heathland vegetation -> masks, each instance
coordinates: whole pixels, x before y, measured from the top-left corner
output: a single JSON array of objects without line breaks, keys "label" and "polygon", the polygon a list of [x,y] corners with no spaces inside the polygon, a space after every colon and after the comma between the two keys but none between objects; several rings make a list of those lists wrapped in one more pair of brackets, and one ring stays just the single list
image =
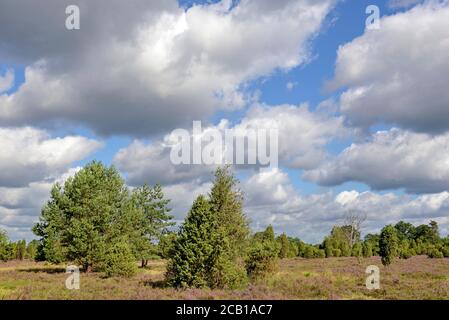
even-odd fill
[{"label": "heathland vegetation", "polygon": [[24,239],[14,243],[8,240],[6,233],[0,231],[0,261],[31,259],[56,264],[68,263],[78,265],[89,274],[102,274],[104,278],[115,276],[130,277],[138,273],[138,261],[143,269],[156,259],[167,261],[163,282],[165,286],[179,287],[209,288],[214,290],[247,288],[248,284],[260,281],[279,271],[279,260],[301,257],[306,259],[352,257],[353,261],[380,256],[382,264],[387,266],[399,259],[405,260],[417,255],[425,255],[429,258],[440,258],[449,257],[449,237],[441,238],[436,221],[417,226],[402,221],[384,227],[379,234],[368,234],[362,239],[360,230],[366,216],[357,212],[349,212],[344,223],[333,228],[320,244],[308,244],[297,238],[288,236],[284,233],[277,236],[270,225],[262,232],[251,233],[249,222],[243,211],[244,198],[230,167],[218,168],[215,173],[212,188],[208,194],[198,196],[194,201],[182,225],[175,231],[170,212],[170,200],[166,198],[160,185],[150,186],[146,185],[130,190],[115,167],[107,167],[99,162],[91,162],[61,185],[57,184],[53,186],[49,200],[42,210],[40,220],[32,229],[38,238],[27,244]]}]

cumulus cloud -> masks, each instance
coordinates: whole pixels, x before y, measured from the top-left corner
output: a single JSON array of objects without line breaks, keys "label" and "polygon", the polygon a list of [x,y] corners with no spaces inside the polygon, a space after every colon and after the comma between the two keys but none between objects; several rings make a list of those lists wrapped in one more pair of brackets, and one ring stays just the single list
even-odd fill
[{"label": "cumulus cloud", "polygon": [[340,99],[340,109],[354,125],[366,128],[377,122],[392,123],[419,132],[437,133],[449,130],[449,94],[446,83],[446,78],[449,73],[449,1],[429,1],[404,12],[382,17],[380,30],[366,30],[364,34],[339,48],[334,80],[328,85],[332,88],[342,87],[346,88]]},{"label": "cumulus cloud", "polygon": [[[49,1],[32,2],[21,0],[6,0],[2,2],[0,39],[0,58],[10,62],[26,64],[25,82],[15,94],[0,97],[0,124],[16,125],[31,124],[47,125],[58,121],[84,124],[103,134],[123,134],[144,135],[161,132],[187,124],[192,120],[205,119],[217,110],[228,110],[242,107],[252,99],[244,87],[247,82],[280,69],[287,70],[307,62],[309,58],[309,41],[318,31],[335,0],[292,0],[278,1],[244,0],[232,7],[232,1],[222,1],[216,4],[196,5],[186,10],[179,7],[176,1],[153,1],[133,0],[132,4],[121,1]],[[69,2],[80,6],[82,29],[72,32],[65,30],[65,7]]]},{"label": "cumulus cloud", "polygon": [[0,187],[0,229],[4,229],[13,240],[24,239],[30,239],[34,238],[31,228],[38,220],[42,208],[50,196],[50,192],[52,185],[56,182],[63,183],[69,177],[74,175],[81,167],[75,167],[67,170],[58,176],[50,180],[33,182],[26,186],[16,188],[4,187]]},{"label": "cumulus cloud", "polygon": [[[228,134],[238,137],[247,137],[251,141],[255,141],[250,134],[260,129],[268,130],[276,129],[278,133],[278,160],[280,164],[295,168],[308,169],[316,167],[326,156],[325,146],[333,139],[346,133],[342,117],[334,117],[328,114],[310,111],[307,105],[294,106],[290,105],[271,106],[261,105],[254,105],[239,122],[232,126],[228,120],[223,119],[216,126],[210,125],[203,126],[202,132],[203,139],[212,130],[219,132],[223,138]],[[215,165],[188,164],[176,165],[171,162],[170,155],[172,148],[181,144],[176,135],[168,134],[163,139],[154,141],[148,144],[137,140],[127,147],[120,150],[115,156],[113,162],[119,169],[127,174],[128,182],[132,185],[141,184],[145,182],[158,182],[166,184],[172,184],[197,179],[204,181],[214,169]],[[252,149],[252,144],[246,141],[246,153],[253,151],[255,155],[257,151]],[[266,150],[270,153],[276,150],[274,146],[270,144]],[[256,168],[255,166],[243,165],[243,168]],[[192,129],[188,128],[190,136],[192,138]],[[234,160],[235,158],[236,148],[234,147]]]},{"label": "cumulus cloud", "polygon": [[432,219],[439,222],[442,235],[447,235],[449,231],[449,193],[445,192],[429,195],[414,196],[406,195],[399,195],[392,193],[380,194],[373,192],[346,191],[336,194],[329,192],[304,196],[293,186],[287,174],[277,169],[256,174],[242,183],[242,188],[245,192],[247,201],[245,207],[246,212],[251,219],[253,228],[257,230],[264,229],[267,225],[272,224],[276,230],[297,236],[309,242],[320,242],[330,231],[332,226],[343,223],[346,214],[352,210],[367,213],[367,220],[363,229],[363,234],[378,232],[385,225],[403,220],[418,224],[427,223]]},{"label": "cumulus cloud", "polygon": [[29,127],[22,128],[0,128],[0,186],[5,187],[19,187],[28,185],[28,183],[39,181],[59,175],[66,170],[75,162],[83,159],[99,148],[102,144],[98,141],[79,136],[68,136],[60,138],[53,138],[45,131]]},{"label": "cumulus cloud", "polygon": [[15,77],[14,72],[12,69],[8,69],[8,71],[7,69],[4,75],[1,75],[0,73],[0,94],[3,92],[5,92],[12,88],[13,84],[14,86],[14,81]]},{"label": "cumulus cloud", "polygon": [[365,183],[375,189],[390,189],[403,188],[410,193],[429,193],[445,191],[449,189],[449,134],[434,136],[406,131],[394,128],[387,131],[379,131],[368,141],[353,144],[336,157],[316,169],[306,172],[303,177],[309,180],[328,186],[338,185],[348,181],[357,181]]}]

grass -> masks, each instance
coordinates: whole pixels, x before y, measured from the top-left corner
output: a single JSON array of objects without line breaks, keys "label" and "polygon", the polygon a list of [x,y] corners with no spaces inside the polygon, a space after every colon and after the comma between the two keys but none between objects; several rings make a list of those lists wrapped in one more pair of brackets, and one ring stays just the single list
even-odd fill
[{"label": "grass", "polygon": [[[165,262],[160,260],[151,261],[147,268],[140,269],[137,275],[131,278],[114,278],[104,279],[101,274],[89,273],[81,273],[81,290],[69,290],[65,288],[65,267],[27,261],[0,263],[0,299],[174,299],[341,299],[449,299],[449,259],[429,259],[423,255],[406,260],[398,260],[389,267],[383,267],[378,257],[361,259],[360,263],[356,258],[300,259],[287,259],[280,261],[278,272],[266,278],[251,284],[244,290],[222,290],[194,289],[178,290],[164,286]],[[370,291],[365,288],[365,270],[368,265],[376,265],[380,267],[380,275],[381,289]]]}]

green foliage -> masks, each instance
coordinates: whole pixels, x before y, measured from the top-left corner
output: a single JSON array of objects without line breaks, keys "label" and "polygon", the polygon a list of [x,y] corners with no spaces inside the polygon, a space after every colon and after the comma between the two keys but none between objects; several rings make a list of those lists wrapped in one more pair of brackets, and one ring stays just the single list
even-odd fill
[{"label": "green foliage", "polygon": [[415,238],[416,234],[416,229],[411,223],[407,223],[403,221],[400,221],[394,226],[397,231],[398,238],[400,241],[407,240],[411,240]]},{"label": "green foliage", "polygon": [[286,258],[292,258],[296,256],[297,254],[297,249],[294,244],[290,242],[290,241],[285,233],[283,233],[277,238],[277,242],[280,247],[279,254],[279,258],[283,259]]},{"label": "green foliage", "polygon": [[133,223],[134,229],[134,234],[131,239],[133,251],[136,258],[142,260],[142,266],[146,265],[149,258],[157,254],[157,246],[154,244],[161,239],[162,235],[166,232],[168,227],[174,224],[169,221],[173,218],[169,213],[172,210],[168,208],[170,200],[166,199],[161,187],[158,183],[152,188],[145,184],[144,186],[134,189],[131,197],[131,201],[134,208],[138,210]]},{"label": "green foliage", "polygon": [[8,238],[6,232],[6,231],[0,229],[0,260],[6,261],[10,259],[9,239]]},{"label": "green foliage", "polygon": [[410,245],[409,241],[405,240],[408,239],[403,237],[402,240],[399,245],[398,250],[399,257],[402,259],[408,259],[413,255],[413,251],[410,247]]},{"label": "green foliage", "polygon": [[351,256],[356,257],[361,257],[363,254],[363,250],[362,243],[358,242],[354,244],[352,249]]},{"label": "green foliage", "polygon": [[38,249],[39,245],[39,241],[37,240],[33,240],[29,242],[26,249],[26,254],[27,258],[33,260],[37,259]]},{"label": "green foliage", "polygon": [[113,276],[122,276],[129,277],[134,275],[137,271],[137,267],[133,253],[128,242],[124,240],[120,240],[122,241],[118,241],[112,245],[107,247],[104,257],[100,263],[96,267],[96,271],[104,272],[106,276],[110,277]]},{"label": "green foliage", "polygon": [[398,238],[396,229],[392,225],[388,225],[382,229],[379,242],[381,260],[383,265],[387,266],[387,265],[391,264],[398,253]]},{"label": "green foliage", "polygon": [[433,245],[428,248],[427,256],[430,258],[444,258],[444,256],[443,252],[439,250],[440,249]]},{"label": "green foliage", "polygon": [[[281,245],[282,241],[275,241],[273,229],[270,225],[264,232],[255,234],[246,259],[246,270],[248,275],[253,279],[265,277],[276,270],[277,266],[277,259],[282,249]],[[283,241],[288,240],[286,236]]]},{"label": "green foliage", "polygon": [[442,252],[444,257],[449,258],[449,245],[445,245],[442,249],[441,252]]},{"label": "green foliage", "polygon": [[243,193],[237,188],[238,182],[228,165],[217,169],[215,173],[215,177],[212,189],[209,196],[209,201],[211,206],[211,210],[217,221],[217,226],[218,236],[214,248],[214,262],[212,278],[213,283],[212,287],[224,288],[225,287],[236,287],[240,286],[247,281],[244,260],[246,256],[248,243],[248,239],[250,232],[248,225],[248,221],[243,211]]},{"label": "green foliage", "polygon": [[[161,188],[157,184],[153,189],[146,186],[137,189],[131,195],[118,171],[113,167],[105,167],[102,163],[94,161],[87,165],[72,177],[66,180],[63,186],[56,184],[52,188],[50,200],[43,208],[39,222],[33,227],[33,231],[40,239],[38,248],[37,259],[58,263],[65,261],[70,261],[82,266],[86,270],[103,270],[107,275],[118,274],[132,274],[136,258],[147,258],[151,250],[156,251],[156,245],[151,242],[157,238],[167,225],[170,218],[167,207],[168,201],[164,198]],[[123,272],[117,272],[118,268],[124,268]],[[128,259],[126,265],[124,259]]]},{"label": "green foliage", "polygon": [[211,210],[210,204],[203,196],[199,196],[194,202],[191,209],[188,214],[183,225],[180,229],[174,244],[172,255],[167,268],[167,279],[169,284],[176,287],[205,287],[213,285],[211,277],[216,257],[213,256],[214,250],[214,246],[218,239],[217,226],[217,218]]},{"label": "green foliage", "polygon": [[379,253],[380,251],[379,245],[380,235],[378,234],[367,234],[364,239],[364,243],[370,246],[372,250],[372,254],[373,256],[381,254]]},{"label": "green foliage", "polygon": [[249,231],[247,219],[242,211],[243,197],[240,191],[236,188],[237,182],[229,167],[216,169],[214,183],[208,200],[202,196],[196,199],[178,235],[169,264],[167,275],[168,282],[177,287],[201,287],[205,286],[213,288],[233,288],[238,287],[246,283],[247,279],[244,261],[246,254]]},{"label": "green foliage", "polygon": [[26,257],[26,241],[24,240],[19,240],[16,244],[15,242],[14,253],[14,258],[18,260],[24,260]]},{"label": "green foliage", "polygon": [[275,241],[275,235],[273,227],[270,224],[264,231],[255,233],[253,237],[253,241]]},{"label": "green foliage", "polygon": [[177,234],[174,232],[167,232],[161,236],[160,240],[158,244],[158,254],[161,258],[165,259],[169,259],[173,254],[173,252],[177,237]]},{"label": "green foliage", "polygon": [[[334,226],[329,236],[325,238],[321,246],[324,251],[326,257],[339,256],[352,256],[352,249],[350,245],[351,233],[351,226]],[[356,239],[357,243],[360,236],[359,232],[355,231],[355,233],[351,238]]]},{"label": "green foliage", "polygon": [[322,258],[326,257],[325,250],[319,248],[319,247],[308,244],[305,244],[304,249],[304,250],[301,256],[304,258],[310,259],[311,258]]},{"label": "green foliage", "polygon": [[363,257],[369,257],[373,256],[373,252],[371,243],[364,241],[362,247],[362,253]]}]

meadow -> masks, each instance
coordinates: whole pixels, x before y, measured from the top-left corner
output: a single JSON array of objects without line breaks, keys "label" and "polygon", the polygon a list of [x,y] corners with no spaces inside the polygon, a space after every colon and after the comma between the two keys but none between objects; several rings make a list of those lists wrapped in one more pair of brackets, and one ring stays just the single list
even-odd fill
[{"label": "meadow", "polygon": [[[65,279],[69,276],[65,272],[65,266],[31,261],[12,261],[0,263],[0,299],[130,299],[134,300],[153,299],[305,299],[442,299],[449,300],[449,259],[430,259],[425,256],[415,256],[405,260],[399,259],[387,267],[383,267],[379,257],[363,258],[356,259],[352,257],[307,259],[299,258],[280,260],[278,270],[264,279],[260,279],[242,290],[176,289],[165,286],[164,277],[166,262],[162,260],[151,260],[146,268],[140,268],[137,274],[131,278],[121,277],[104,278],[101,273],[81,273],[81,290],[68,290],[65,286]],[[365,284],[365,270],[368,265],[377,265],[380,269],[380,290],[367,290]]]}]

